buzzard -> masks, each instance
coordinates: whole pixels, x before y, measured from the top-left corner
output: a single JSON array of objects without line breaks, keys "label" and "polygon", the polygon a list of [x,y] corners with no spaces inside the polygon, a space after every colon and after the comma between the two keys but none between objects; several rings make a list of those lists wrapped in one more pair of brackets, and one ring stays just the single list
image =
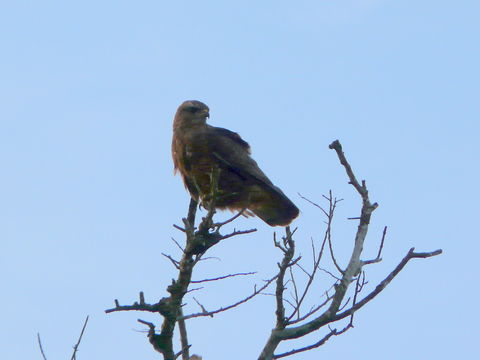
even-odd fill
[{"label": "buzzard", "polygon": [[204,103],[194,100],[182,102],[178,108],[174,118],[173,127],[172,152],[175,172],[179,171],[192,198],[203,203],[208,208],[212,189],[211,182],[213,173],[217,173],[217,193],[214,204],[216,208],[237,211],[244,210],[246,215],[256,215],[271,226],[285,226],[298,216],[299,210],[290,199],[286,197],[282,191],[272,183],[250,156],[250,146],[236,133],[226,129],[207,125],[206,120],[209,116],[209,109]]}]

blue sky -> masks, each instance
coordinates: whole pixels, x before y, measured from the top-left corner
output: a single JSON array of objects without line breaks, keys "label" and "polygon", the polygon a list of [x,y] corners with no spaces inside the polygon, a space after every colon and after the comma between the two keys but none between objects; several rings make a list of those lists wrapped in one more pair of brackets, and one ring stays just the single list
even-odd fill
[{"label": "blue sky", "polygon": [[[328,144],[338,138],[358,176],[368,182],[371,199],[380,204],[373,217],[364,257],[375,256],[383,225],[390,226],[382,263],[366,268],[371,288],[394,267],[412,245],[422,252],[443,248],[444,254],[436,258],[412,262],[384,292],[356,315],[356,327],[318,350],[295,357],[307,360],[322,357],[373,359],[448,359],[477,352],[478,316],[469,304],[478,297],[477,279],[479,178],[479,47],[478,2],[350,0],[342,1],[246,1],[233,3],[222,1],[104,1],[100,2],[18,1],[0,4],[0,161],[2,172],[0,179],[0,264],[3,318],[0,328],[0,359],[39,359],[36,335],[40,331],[49,360],[68,357],[87,314],[91,316],[78,359],[158,359],[136,319],[160,322],[160,318],[147,314],[131,313],[103,314],[116,298],[125,305],[136,300],[139,291],[144,291],[147,301],[157,301],[176,272],[160,253],[178,254],[171,238],[182,239],[172,225],[185,216],[189,200],[179,177],[173,177],[170,153],[171,123],[176,107],[185,99],[197,99],[209,104],[212,124],[239,132],[252,146],[253,155],[265,172],[301,208],[296,241],[307,262],[311,237],[319,241],[322,235],[322,215],[298,196],[297,192],[319,203],[330,188],[342,201],[335,222],[335,245],[342,263],[347,262],[357,224],[345,218],[358,215],[360,202]],[[210,310],[248,295],[254,284],[272,276],[281,255],[272,247],[272,229],[256,219],[239,219],[236,228],[258,227],[259,232],[219,244],[210,255],[220,258],[200,265],[197,279],[244,271],[259,271],[254,277],[213,284],[194,295]],[[192,351],[209,359],[255,359],[274,324],[273,298],[265,296],[229,313],[188,323]],[[316,341],[320,333],[302,342],[282,345],[281,351]],[[319,297],[331,282],[325,276],[315,290]],[[199,310],[189,297],[186,312]]]}]

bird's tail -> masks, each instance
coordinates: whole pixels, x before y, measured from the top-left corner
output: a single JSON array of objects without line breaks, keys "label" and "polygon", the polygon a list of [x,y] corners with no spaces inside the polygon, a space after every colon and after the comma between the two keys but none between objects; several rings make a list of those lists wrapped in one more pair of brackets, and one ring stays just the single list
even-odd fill
[{"label": "bird's tail", "polygon": [[274,186],[269,186],[268,188],[262,187],[261,191],[255,192],[252,194],[251,205],[247,208],[269,225],[272,226],[285,226],[290,224],[299,214],[299,210],[291,200],[286,196],[283,193],[280,189]]}]

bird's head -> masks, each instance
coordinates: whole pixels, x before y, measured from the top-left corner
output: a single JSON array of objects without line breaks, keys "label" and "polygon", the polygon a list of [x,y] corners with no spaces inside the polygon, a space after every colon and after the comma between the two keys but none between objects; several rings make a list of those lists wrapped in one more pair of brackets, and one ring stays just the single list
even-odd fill
[{"label": "bird's head", "polygon": [[189,100],[182,103],[178,108],[175,117],[174,126],[187,126],[187,127],[206,124],[206,120],[209,116],[209,110],[208,106],[201,102],[196,100]]}]

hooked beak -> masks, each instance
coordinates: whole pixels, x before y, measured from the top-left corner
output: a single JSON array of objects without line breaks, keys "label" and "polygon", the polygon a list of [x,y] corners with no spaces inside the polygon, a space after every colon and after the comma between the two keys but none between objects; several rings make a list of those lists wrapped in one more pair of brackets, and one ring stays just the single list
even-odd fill
[{"label": "hooked beak", "polygon": [[205,116],[207,118],[209,118],[209,109],[203,109],[201,112],[201,114]]}]

